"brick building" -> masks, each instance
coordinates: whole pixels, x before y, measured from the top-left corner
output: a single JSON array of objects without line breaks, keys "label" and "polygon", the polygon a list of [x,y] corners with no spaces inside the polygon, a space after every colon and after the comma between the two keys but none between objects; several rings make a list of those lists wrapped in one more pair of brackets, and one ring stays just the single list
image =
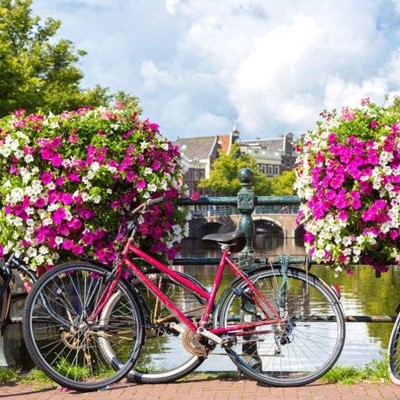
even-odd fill
[{"label": "brick building", "polygon": [[209,177],[212,165],[218,156],[220,151],[228,153],[233,143],[238,142],[242,153],[249,153],[255,158],[261,172],[269,176],[276,176],[282,174],[283,171],[293,169],[296,157],[294,149],[293,134],[289,133],[283,135],[279,138],[269,139],[261,139],[241,141],[237,129],[227,134],[210,136],[179,138],[175,142],[179,147],[181,152],[186,158],[189,165],[188,171],[185,175],[184,180],[188,186],[190,193],[195,191],[202,195],[210,194],[204,189],[198,189],[198,182],[203,179]]}]

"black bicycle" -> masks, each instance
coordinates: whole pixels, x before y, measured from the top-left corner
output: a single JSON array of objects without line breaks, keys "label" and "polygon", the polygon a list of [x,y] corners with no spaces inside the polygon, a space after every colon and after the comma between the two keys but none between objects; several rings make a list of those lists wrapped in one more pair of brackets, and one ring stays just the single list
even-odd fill
[{"label": "black bicycle", "polygon": [[10,314],[11,292],[11,287],[14,277],[13,271],[15,271],[20,275],[23,280],[28,280],[30,284],[34,284],[37,279],[36,271],[31,268],[22,260],[12,253],[8,258],[0,264],[0,331],[2,335],[6,327],[11,321]]}]

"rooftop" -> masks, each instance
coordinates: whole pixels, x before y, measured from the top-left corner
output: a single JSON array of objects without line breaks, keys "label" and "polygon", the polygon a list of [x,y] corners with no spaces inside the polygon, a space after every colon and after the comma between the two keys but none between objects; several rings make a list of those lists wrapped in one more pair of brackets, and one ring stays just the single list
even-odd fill
[{"label": "rooftop", "polygon": [[217,136],[203,136],[205,137],[178,138],[175,143],[179,146],[180,152],[183,154],[191,161],[196,160],[194,159],[201,160],[208,159],[213,148],[218,138]]}]

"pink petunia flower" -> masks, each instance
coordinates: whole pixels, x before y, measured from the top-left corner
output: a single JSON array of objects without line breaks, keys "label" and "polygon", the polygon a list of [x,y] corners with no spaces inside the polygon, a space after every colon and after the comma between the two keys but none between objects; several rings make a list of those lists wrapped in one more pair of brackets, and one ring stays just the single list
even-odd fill
[{"label": "pink petunia flower", "polygon": [[56,154],[52,156],[50,160],[53,167],[60,167],[62,164],[62,160],[63,162],[61,155],[58,153],[56,153]]},{"label": "pink petunia flower", "polygon": [[64,208],[60,207],[53,212],[51,217],[54,223],[59,224],[61,224],[62,220],[66,219],[67,215],[67,214]]},{"label": "pink petunia flower", "polygon": [[199,193],[197,192],[192,192],[190,197],[192,197],[190,198],[194,201],[198,201],[199,199]]},{"label": "pink petunia flower", "polygon": [[51,184],[53,180],[53,176],[51,172],[45,172],[40,174],[40,178],[43,184],[46,185]]}]

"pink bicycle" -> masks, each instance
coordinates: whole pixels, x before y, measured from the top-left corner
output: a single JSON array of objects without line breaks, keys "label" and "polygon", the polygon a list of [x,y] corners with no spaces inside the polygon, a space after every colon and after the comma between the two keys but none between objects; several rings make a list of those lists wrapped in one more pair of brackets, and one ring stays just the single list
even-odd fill
[{"label": "pink bicycle", "polygon": [[[252,257],[238,262],[231,258],[231,254],[242,250],[247,242],[244,233],[239,231],[204,236],[203,240],[219,243],[221,250],[221,257],[211,290],[204,288],[198,281],[183,273],[174,270],[143,251],[134,244],[137,221],[135,217],[123,251],[112,268],[90,262],[80,261],[63,264],[45,273],[38,281],[27,299],[23,324],[24,336],[28,350],[36,365],[55,381],[63,386],[82,391],[96,390],[118,381],[127,375],[136,382],[153,383],[170,382],[186,375],[195,369],[217,348],[222,348],[239,370],[246,376],[262,383],[277,386],[293,386],[307,384],[319,378],[333,366],[342,351],[345,337],[345,319],[337,294],[322,281],[305,269],[290,267],[287,258],[256,268]],[[148,200],[133,211],[136,217],[164,199]],[[235,278],[226,286],[221,288],[223,273],[227,266]]]}]

